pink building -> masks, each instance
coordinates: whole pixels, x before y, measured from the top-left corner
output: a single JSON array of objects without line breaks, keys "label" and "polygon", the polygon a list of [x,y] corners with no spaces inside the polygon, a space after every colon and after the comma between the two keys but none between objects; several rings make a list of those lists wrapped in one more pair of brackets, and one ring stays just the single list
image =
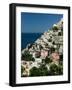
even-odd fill
[{"label": "pink building", "polygon": [[60,57],[58,53],[54,52],[56,53],[52,53],[51,55],[52,61],[58,64],[59,62]]},{"label": "pink building", "polygon": [[46,58],[48,55],[48,51],[46,50],[41,50],[41,56],[42,58]]}]

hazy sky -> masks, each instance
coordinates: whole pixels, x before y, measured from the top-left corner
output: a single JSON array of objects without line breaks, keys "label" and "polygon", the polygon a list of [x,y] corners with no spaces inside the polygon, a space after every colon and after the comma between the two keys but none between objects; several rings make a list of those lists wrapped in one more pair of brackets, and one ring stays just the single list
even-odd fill
[{"label": "hazy sky", "polygon": [[61,14],[50,14],[36,13],[26,13],[22,12],[21,15],[21,28],[22,32],[27,33],[43,33],[43,32],[48,30],[48,29],[52,27],[52,25],[58,22],[58,20],[59,22],[62,17],[63,19],[63,15]]}]

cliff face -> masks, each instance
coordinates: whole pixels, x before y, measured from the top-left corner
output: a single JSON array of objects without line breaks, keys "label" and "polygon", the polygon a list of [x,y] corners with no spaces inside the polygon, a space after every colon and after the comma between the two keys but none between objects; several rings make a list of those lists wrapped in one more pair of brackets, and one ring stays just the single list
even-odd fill
[{"label": "cliff face", "polygon": [[[26,48],[22,50],[22,53],[21,53],[22,55],[21,55],[21,66],[24,68],[24,72],[21,74],[23,76],[23,75],[30,76],[31,73],[32,75],[36,76],[35,71],[32,72],[31,70],[35,69],[34,70],[40,70],[41,71],[42,67],[41,66],[44,65],[44,68],[47,68],[47,75],[56,75],[56,74],[59,75],[59,74],[62,74],[63,72],[62,70],[64,70],[62,69],[62,63],[63,63],[63,20],[61,19],[58,23],[53,25],[53,27],[51,29],[43,33],[43,35],[41,35],[41,37],[39,38],[33,44],[28,44]],[[59,71],[55,71],[56,69],[52,71],[52,70],[49,69],[54,69],[54,67],[61,70],[60,72]],[[60,65],[60,61],[61,61],[61,67],[60,66],[58,67],[58,65]],[[52,66],[52,64],[55,64],[55,65]],[[43,75],[42,72],[41,72],[41,75]],[[56,64],[57,66],[55,66]],[[45,70],[43,72],[45,72]],[[38,75],[39,76],[40,74]],[[46,75],[46,74],[45,75]]]},{"label": "cliff face", "polygon": [[52,29],[45,32],[44,32],[43,36],[42,34],[40,38],[39,38],[32,44],[27,45],[26,49],[25,49],[21,52],[24,53],[24,50],[35,51],[39,51],[43,49],[44,50],[49,50],[49,52],[51,48],[54,48],[56,53],[57,52],[60,54],[64,53],[63,52],[63,21],[61,18],[61,22],[60,20],[57,24],[54,24],[52,28],[50,28]]}]

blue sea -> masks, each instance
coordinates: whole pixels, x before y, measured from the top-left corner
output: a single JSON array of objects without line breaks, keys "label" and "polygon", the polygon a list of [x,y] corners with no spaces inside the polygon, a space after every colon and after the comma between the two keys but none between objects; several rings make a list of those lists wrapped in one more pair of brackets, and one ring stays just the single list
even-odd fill
[{"label": "blue sea", "polygon": [[31,44],[35,42],[42,34],[43,33],[21,33],[21,49],[22,49],[26,48],[27,44]]}]

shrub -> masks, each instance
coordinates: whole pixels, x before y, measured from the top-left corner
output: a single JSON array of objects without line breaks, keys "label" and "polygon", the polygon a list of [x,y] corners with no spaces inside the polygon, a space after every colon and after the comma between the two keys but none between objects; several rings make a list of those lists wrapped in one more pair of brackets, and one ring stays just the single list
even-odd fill
[{"label": "shrub", "polygon": [[47,64],[48,64],[52,62],[52,60],[50,58],[46,57],[44,61],[46,65]]},{"label": "shrub", "polygon": [[25,69],[22,65],[21,68],[21,75],[22,75]]},{"label": "shrub", "polygon": [[30,71],[30,76],[47,76],[48,74],[48,70],[46,66],[42,64],[39,68],[33,67]]},{"label": "shrub", "polygon": [[61,36],[62,34],[62,32],[60,32],[59,31],[58,36]]},{"label": "shrub", "polygon": [[57,26],[53,26],[52,30],[53,29],[55,31],[59,30],[58,29],[58,27]]},{"label": "shrub", "polygon": [[52,44],[55,45],[55,44],[54,40]]}]

